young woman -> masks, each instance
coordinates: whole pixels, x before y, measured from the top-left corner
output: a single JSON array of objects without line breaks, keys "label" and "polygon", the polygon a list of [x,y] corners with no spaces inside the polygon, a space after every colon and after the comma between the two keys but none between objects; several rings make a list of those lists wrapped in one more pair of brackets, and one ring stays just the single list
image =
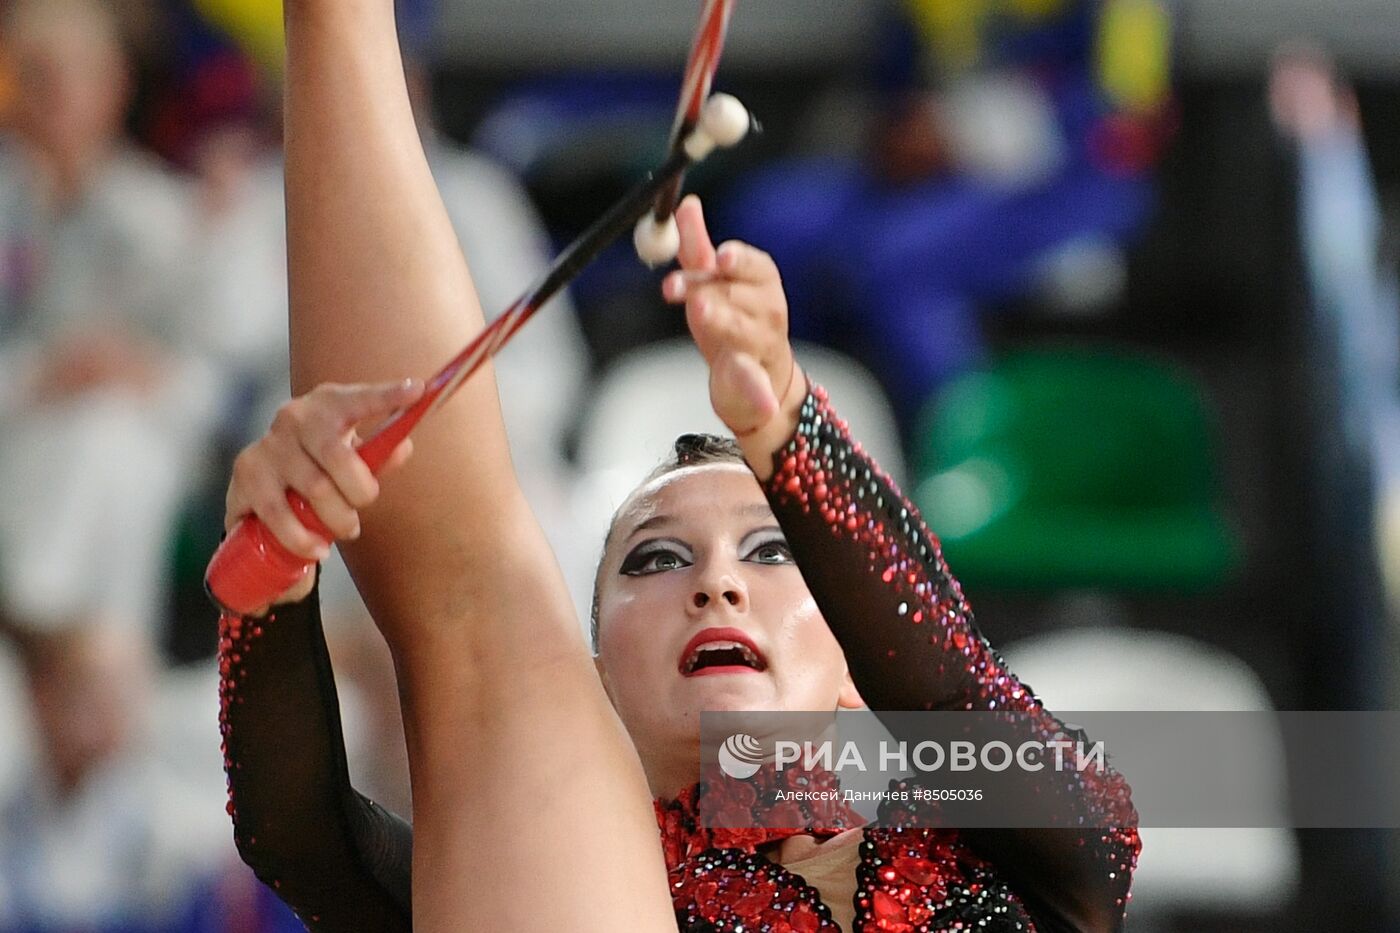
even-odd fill
[{"label": "young woman", "polygon": [[422,161],[393,44],[391,0],[288,0],[288,180],[294,388],[306,394],[285,406],[268,436],[240,455],[229,497],[229,522],[255,512],[286,545],[312,559],[326,551],[286,510],[283,489],[299,490],[340,539],[354,577],[393,651],[400,682],[414,796],[414,833],[349,787],[330,672],[308,579],[261,618],[223,620],[223,722],[236,833],[245,859],[317,930],[427,930],[820,930],[889,930],[978,929],[1109,930],[1119,928],[1137,841],[1125,784],[1109,771],[1037,790],[1067,799],[1082,826],[1118,819],[1121,830],[859,829],[847,814],[826,814],[806,830],[730,833],[700,827],[693,785],[700,709],[1010,709],[1024,711],[1036,735],[1057,735],[1062,728],[1007,671],[973,627],[967,605],[916,513],[850,439],[820,389],[809,386],[786,341],[786,304],[776,269],[763,253],[738,243],[714,249],[694,199],[681,207],[682,270],[665,280],[711,369],[711,401],[738,444],[692,439],[618,511],[598,576],[594,668],[551,554],[513,479],[491,379],[477,377],[399,452],[383,492],[354,454],[355,428],[409,402],[421,388],[410,384],[321,388],[427,371],[481,326],[468,275]]}]

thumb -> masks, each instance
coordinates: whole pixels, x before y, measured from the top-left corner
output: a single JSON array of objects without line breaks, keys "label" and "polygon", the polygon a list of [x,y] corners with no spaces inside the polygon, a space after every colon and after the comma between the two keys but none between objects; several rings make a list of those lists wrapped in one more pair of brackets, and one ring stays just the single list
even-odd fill
[{"label": "thumb", "polygon": [[767,372],[755,358],[745,353],[735,353],[714,362],[711,369],[710,388],[712,404],[717,415],[735,435],[741,437],[763,427],[778,413],[780,405]]}]

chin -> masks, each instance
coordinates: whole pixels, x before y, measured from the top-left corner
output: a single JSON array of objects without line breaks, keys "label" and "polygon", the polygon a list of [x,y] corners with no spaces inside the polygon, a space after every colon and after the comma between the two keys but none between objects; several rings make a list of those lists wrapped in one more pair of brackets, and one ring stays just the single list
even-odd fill
[{"label": "chin", "polygon": [[685,683],[686,693],[689,704],[696,712],[705,711],[720,712],[764,711],[781,708],[774,683],[768,678],[751,674],[725,674],[688,678]]}]

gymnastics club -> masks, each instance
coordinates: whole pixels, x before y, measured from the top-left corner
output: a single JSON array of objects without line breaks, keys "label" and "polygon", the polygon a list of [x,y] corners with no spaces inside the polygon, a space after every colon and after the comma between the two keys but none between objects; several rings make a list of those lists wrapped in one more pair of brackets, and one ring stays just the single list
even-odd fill
[{"label": "gymnastics club", "polygon": [[[744,105],[728,95],[715,95],[706,102],[700,121],[680,146],[673,150],[660,168],[649,174],[568,246],[534,285],[428,381],[420,400],[388,419],[357,451],[372,472],[378,472],[399,444],[427,414],[445,402],[486,360],[495,355],[546,302],[570,283],[604,249],[652,210],[657,199],[692,166],[718,147],[734,146],[747,132],[750,122]],[[299,580],[315,563],[287,550],[255,515],[244,517],[220,546],[209,565],[204,583],[211,598],[225,611],[247,615],[267,606]],[[334,537],[301,495],[289,489],[287,499],[297,517],[310,530],[329,542]]]}]

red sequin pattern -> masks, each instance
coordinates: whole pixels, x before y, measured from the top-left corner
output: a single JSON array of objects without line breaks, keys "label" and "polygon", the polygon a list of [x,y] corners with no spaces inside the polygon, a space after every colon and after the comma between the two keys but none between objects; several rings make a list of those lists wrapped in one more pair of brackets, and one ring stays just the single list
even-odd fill
[{"label": "red sequin pattern", "polygon": [[[698,800],[711,786],[696,783],[670,801],[655,801],[679,929],[688,933],[718,933],[722,931],[838,931],[819,892],[800,876],[769,860],[759,850],[802,831],[823,839],[843,830],[841,826],[771,829],[706,829],[702,824]],[[954,829],[913,828],[917,814],[882,807],[879,826],[866,829],[859,851],[855,905],[855,933],[933,933],[946,930],[1036,931],[1019,898],[997,878],[989,864],[972,854]],[[761,778],[747,795],[729,788],[721,791],[741,809],[752,810],[763,792],[775,782]],[[850,810],[839,818],[842,826],[854,825],[859,816]]]},{"label": "red sequin pattern", "polygon": [[[256,619],[247,619],[225,611],[220,617],[218,653],[220,681],[219,685],[220,705],[219,719],[221,738],[220,750],[224,760],[228,798],[225,809],[237,827],[238,815],[232,785],[232,775],[235,770],[241,770],[241,763],[229,752],[229,742],[232,731],[231,707],[244,702],[238,691],[240,682],[247,677],[245,658],[253,644],[263,633],[263,624],[273,624],[274,616]],[[256,838],[249,838],[249,844],[256,844]]]},{"label": "red sequin pattern", "polygon": [[[891,480],[863,454],[833,410],[823,390],[814,386],[804,404],[794,438],[774,456],[775,471],[765,490],[789,537],[811,531],[810,516],[821,519],[815,534],[857,544],[865,564],[848,572],[884,588],[892,618],[867,623],[918,626],[919,638],[886,638],[880,652],[891,675],[931,667],[944,677],[942,696],[927,690],[914,705],[892,704],[883,708],[963,709],[1033,714],[1046,738],[1063,734],[1063,728],[1010,672],[971,622],[971,611],[959,585],[947,570],[937,542]],[[999,877],[993,866],[973,855],[957,830],[929,828],[882,809],[880,827],[867,828],[860,852],[855,928],[862,933],[881,931],[1001,930],[1028,931],[1036,929],[1019,898]],[[799,877],[754,856],[756,850],[792,833],[779,830],[744,830],[723,839],[697,825],[693,791],[657,809],[682,930],[828,929],[826,916],[808,919],[820,896]],[[1120,822],[1123,828],[1086,831],[1076,846],[1091,850],[1111,887],[1124,891],[1116,901],[1121,909],[1140,846],[1128,786],[1116,772],[1089,771],[1073,793],[1095,809],[1096,826]],[[850,580],[844,563],[838,567],[842,585]],[[883,682],[907,680],[892,675]]]}]

